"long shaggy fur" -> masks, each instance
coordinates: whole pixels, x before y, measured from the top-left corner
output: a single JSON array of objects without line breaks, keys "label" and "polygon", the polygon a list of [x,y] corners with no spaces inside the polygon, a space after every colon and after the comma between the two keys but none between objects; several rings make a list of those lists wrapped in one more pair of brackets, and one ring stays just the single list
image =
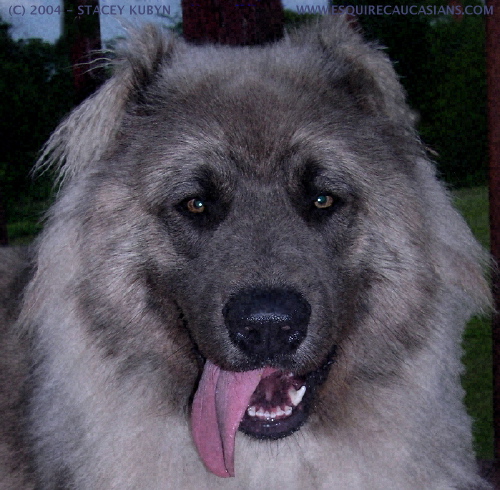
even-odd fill
[{"label": "long shaggy fur", "polygon": [[[2,414],[0,488],[13,489],[266,489],[489,489],[477,473],[471,438],[471,422],[462,404],[461,331],[471,315],[488,309],[490,298],[483,272],[485,256],[439,182],[414,129],[414,118],[388,57],[341,20],[329,19],[303,29],[276,44],[258,48],[192,47],[151,27],[134,34],[116,63],[114,76],[60,125],[44,149],[41,165],[59,165],[63,185],[32,256],[22,251],[3,251],[0,266],[0,317],[2,356],[0,407]],[[226,372],[242,372],[267,366],[304,376],[329,364],[328,377],[317,389],[305,424],[285,438],[260,440],[239,432],[236,437],[236,477],[223,479],[207,471],[193,443],[189,416],[203,368],[208,360]],[[230,336],[226,311],[241,291],[282,290],[311,307],[302,343],[285,354],[265,356],[251,343],[244,348]],[[336,205],[320,210],[313,202],[330,195]],[[198,215],[188,203],[197,197],[207,209]]]}]

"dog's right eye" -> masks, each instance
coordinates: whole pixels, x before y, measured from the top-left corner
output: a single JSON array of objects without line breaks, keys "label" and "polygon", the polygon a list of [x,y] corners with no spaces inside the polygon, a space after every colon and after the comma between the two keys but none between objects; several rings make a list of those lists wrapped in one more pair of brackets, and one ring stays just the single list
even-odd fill
[{"label": "dog's right eye", "polygon": [[333,205],[335,201],[333,197],[331,195],[327,194],[319,194],[314,201],[314,203],[315,207],[319,209],[325,209],[329,208]]}]

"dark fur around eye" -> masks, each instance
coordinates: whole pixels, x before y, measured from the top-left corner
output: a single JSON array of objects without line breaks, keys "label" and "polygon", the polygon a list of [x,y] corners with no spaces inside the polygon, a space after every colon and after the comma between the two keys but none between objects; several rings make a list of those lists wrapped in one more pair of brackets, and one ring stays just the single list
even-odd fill
[{"label": "dark fur around eye", "polygon": [[344,208],[347,203],[347,198],[338,192],[328,189],[329,186],[326,180],[321,176],[321,167],[315,163],[308,163],[303,170],[299,178],[298,193],[294,196],[293,200],[299,212],[306,222],[312,225],[324,223],[339,211]]},{"label": "dark fur around eye", "polygon": [[200,229],[212,229],[225,219],[229,209],[229,197],[220,189],[222,188],[217,177],[209,167],[201,167],[197,172],[194,179],[194,184],[200,191],[181,200],[175,207],[176,211],[189,222],[194,226]]}]

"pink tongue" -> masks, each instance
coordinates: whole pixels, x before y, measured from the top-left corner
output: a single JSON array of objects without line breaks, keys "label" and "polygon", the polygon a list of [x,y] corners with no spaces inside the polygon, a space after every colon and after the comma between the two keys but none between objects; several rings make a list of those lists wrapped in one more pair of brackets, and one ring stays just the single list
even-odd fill
[{"label": "pink tongue", "polygon": [[242,418],[248,406],[250,398],[260,381],[264,372],[268,373],[276,370],[268,368],[244,372],[232,372],[223,370],[211,362],[207,360],[193,403],[191,419],[194,442],[204,463],[209,470],[218,476],[223,477],[234,476],[234,458],[235,436]]}]

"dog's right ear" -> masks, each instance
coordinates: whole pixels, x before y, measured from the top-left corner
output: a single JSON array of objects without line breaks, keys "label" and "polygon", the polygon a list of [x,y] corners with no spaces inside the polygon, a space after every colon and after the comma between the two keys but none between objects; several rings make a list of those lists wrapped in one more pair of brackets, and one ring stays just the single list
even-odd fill
[{"label": "dog's right ear", "polygon": [[59,125],[43,148],[36,166],[36,171],[42,171],[52,166],[58,171],[60,183],[69,180],[83,173],[93,163],[101,158],[113,141],[121,125],[129,101],[134,100],[153,81],[163,67],[169,64],[175,51],[181,46],[185,46],[183,41],[170,34],[166,34],[159,28],[152,25],[148,25],[140,30],[130,32],[128,41],[117,52],[117,57],[113,64],[114,74],[99,90],[80,105]]}]

